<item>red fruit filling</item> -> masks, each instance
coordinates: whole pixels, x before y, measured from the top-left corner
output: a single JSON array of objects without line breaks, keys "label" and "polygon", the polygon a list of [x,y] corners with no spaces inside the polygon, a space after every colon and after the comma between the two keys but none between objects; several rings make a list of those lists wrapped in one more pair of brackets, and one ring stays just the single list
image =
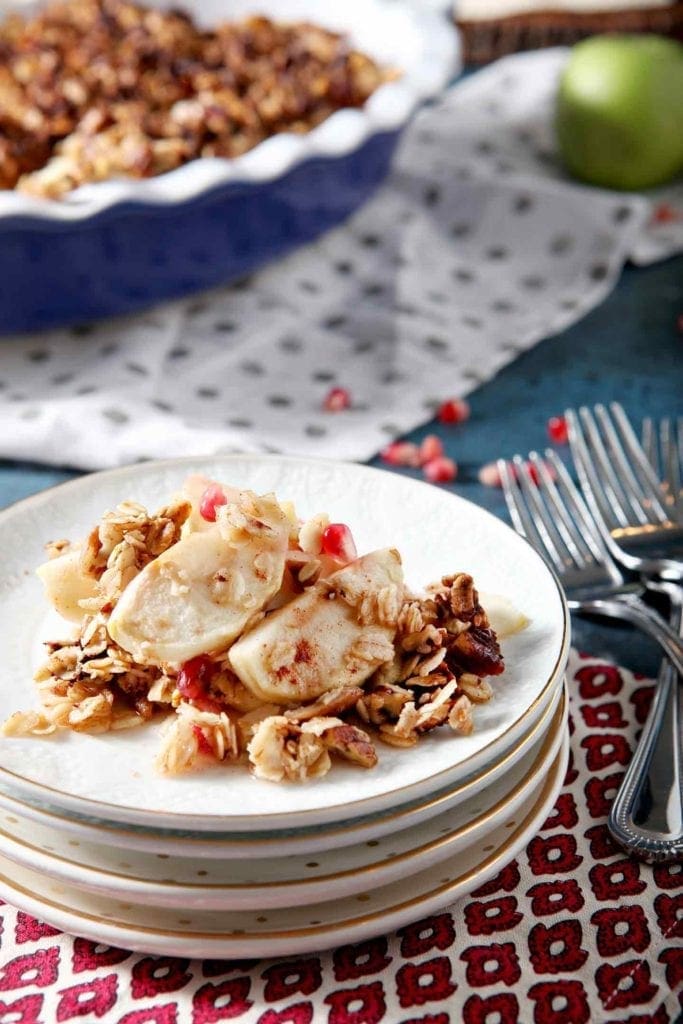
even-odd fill
[{"label": "red fruit filling", "polygon": [[221,488],[218,484],[210,484],[203,493],[200,502],[200,515],[207,521],[212,522],[216,522],[216,507],[227,504],[227,498]]},{"label": "red fruit filling", "polygon": [[351,403],[351,398],[350,393],[347,389],[340,387],[335,387],[330,389],[323,402],[323,410],[331,412],[337,412],[342,411],[350,407]]},{"label": "red fruit filling", "polygon": [[456,424],[464,421],[468,419],[470,415],[470,406],[465,400],[454,398],[446,400],[442,403],[437,411],[437,416],[440,422],[447,424]]},{"label": "red fruit filling", "polygon": [[344,524],[335,523],[328,526],[323,532],[321,542],[321,549],[322,553],[345,563],[351,562],[357,558],[357,550],[349,527]]},{"label": "red fruit filling", "polygon": [[651,224],[668,224],[683,220],[683,211],[667,203],[660,203],[654,210],[651,220]]},{"label": "red fruit filling", "polygon": [[489,487],[500,488],[502,485],[499,469],[496,463],[492,462],[481,467],[478,473],[478,479],[481,484]]},{"label": "red fruit filling", "polygon": [[427,480],[433,483],[446,483],[455,480],[457,473],[457,464],[452,460],[444,456],[440,456],[425,463],[423,467],[423,472]]},{"label": "red fruit filling", "polygon": [[443,455],[444,451],[443,443],[439,437],[433,434],[425,436],[422,442],[419,449],[420,464],[423,465]]},{"label": "red fruit filling", "polygon": [[557,444],[566,444],[568,441],[568,427],[565,418],[561,416],[550,417],[547,423],[547,431],[548,435],[553,442]]},{"label": "red fruit filling", "polygon": [[[480,483],[485,486],[494,487],[498,488],[502,487],[502,481],[497,463],[492,462],[481,467],[478,473],[478,478]],[[536,465],[526,461],[523,465],[528,476],[533,483],[538,486],[540,482],[540,475]],[[513,480],[518,479],[518,467],[511,462],[507,462],[507,466]],[[551,479],[556,479],[556,473],[554,467],[546,461],[543,464]]]},{"label": "red fruit filling", "polygon": [[208,696],[208,688],[214,668],[213,663],[207,655],[200,655],[189,660],[182,665],[178,675],[177,688],[184,699],[192,702],[211,700]]},{"label": "red fruit filling", "polygon": [[200,726],[196,725],[193,725],[193,732],[197,742],[198,751],[202,754],[210,756],[214,756],[214,751]]},{"label": "red fruit filling", "polygon": [[398,466],[407,466],[415,468],[419,467],[421,463],[421,455],[417,445],[411,442],[397,441],[388,445],[381,451],[380,456],[385,463]]}]

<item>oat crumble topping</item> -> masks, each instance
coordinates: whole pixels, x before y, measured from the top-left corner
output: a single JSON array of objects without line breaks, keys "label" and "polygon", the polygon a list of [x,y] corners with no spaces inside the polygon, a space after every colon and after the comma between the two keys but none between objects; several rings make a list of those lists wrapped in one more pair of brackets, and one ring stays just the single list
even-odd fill
[{"label": "oat crumble topping", "polygon": [[160,174],[200,157],[238,157],[276,132],[306,133],[340,108],[360,107],[389,75],[367,56],[353,49],[344,37],[309,23],[279,24],[259,16],[205,30],[180,10],[160,11],[125,0],[56,0],[29,20],[13,13],[0,26],[0,188],[57,199],[82,184],[117,177],[145,178]]},{"label": "oat crumble topping", "polygon": [[[338,758],[370,770],[378,761],[377,745],[413,748],[423,735],[441,727],[452,735],[468,735],[474,728],[474,708],[494,696],[488,678],[504,672],[500,646],[469,574],[446,575],[417,597],[404,585],[398,552],[389,548],[343,562],[325,552],[326,515],[301,523],[290,504],[225,487],[230,496],[209,523],[198,514],[202,490],[224,486],[192,477],[181,492],[155,514],[128,500],[104,515],[82,544],[62,540],[48,545],[49,561],[39,569],[50,601],[73,620],[74,636],[46,642],[47,658],[35,674],[40,709],[14,713],[2,726],[4,736],[47,736],[61,729],[97,733],[141,725],[156,716],[167,719],[155,766],[169,775],[218,763],[242,763],[257,777],[277,782],[315,779],[327,773]],[[159,602],[180,656],[174,662],[158,655]],[[198,647],[191,607],[202,612],[215,648]]]}]

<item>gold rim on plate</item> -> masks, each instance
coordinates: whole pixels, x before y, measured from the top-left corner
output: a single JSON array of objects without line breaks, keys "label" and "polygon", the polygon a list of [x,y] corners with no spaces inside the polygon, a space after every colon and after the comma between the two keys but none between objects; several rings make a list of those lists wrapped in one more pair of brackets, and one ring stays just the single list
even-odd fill
[{"label": "gold rim on plate", "polygon": [[[337,881],[350,876],[356,877],[371,874],[380,868],[392,864],[408,863],[417,856],[423,856],[429,852],[436,851],[481,828],[509,804],[526,788],[532,788],[536,776],[543,769],[552,749],[554,757],[563,738],[567,715],[567,694],[563,692],[560,702],[532,766],[513,788],[488,809],[445,836],[437,838],[399,854],[365,866],[318,875],[310,878],[250,883],[207,883],[203,884],[178,882],[174,880],[156,880],[104,869],[72,861],[56,853],[52,853],[16,837],[9,835],[0,828],[0,835],[21,847],[40,854],[48,861],[74,865],[106,878],[123,879],[129,882],[140,883],[164,890],[180,889],[187,890],[193,895],[220,891],[239,892],[295,888],[304,888]],[[26,867],[23,861],[0,850],[1,855]],[[79,883],[56,875],[54,876],[80,889]],[[28,865],[29,870],[41,870]]]},{"label": "gold rim on plate", "polygon": [[[456,878],[445,881],[427,892],[380,910],[335,922],[329,925],[308,925],[301,928],[277,931],[260,931],[250,935],[244,928],[229,932],[175,931],[129,924],[110,915],[96,915],[83,911],[70,909],[46,897],[40,897],[0,872],[0,890],[11,903],[16,894],[26,897],[35,907],[40,904],[37,912],[49,922],[49,914],[45,914],[43,908],[53,909],[110,931],[110,935],[97,941],[109,941],[110,936],[114,944],[127,941],[111,935],[111,929],[124,929],[130,934],[185,940],[202,940],[214,943],[234,939],[239,943],[251,938],[262,941],[310,937],[326,933],[333,927],[348,930],[396,914],[434,899],[444,897],[444,906],[449,893],[475,885],[482,875],[491,876],[498,864],[518,852],[518,841],[547,811],[546,807],[561,788],[568,760],[568,740],[565,736],[562,749],[547,776],[531,809],[522,821],[500,846],[482,859],[477,865]],[[516,853],[508,853],[514,846]]]}]

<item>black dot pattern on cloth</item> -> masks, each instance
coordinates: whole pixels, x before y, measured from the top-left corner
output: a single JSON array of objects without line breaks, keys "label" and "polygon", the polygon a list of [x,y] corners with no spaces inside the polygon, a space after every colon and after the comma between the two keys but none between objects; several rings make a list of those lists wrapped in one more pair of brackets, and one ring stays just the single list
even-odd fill
[{"label": "black dot pattern on cloth", "polygon": [[[465,394],[537,341],[583,316],[610,289],[628,253],[635,222],[643,219],[643,200],[578,188],[562,180],[544,124],[551,106],[558,59],[548,52],[511,63],[486,69],[419,113],[403,135],[390,180],[347,222],[308,246],[228,286],[133,316],[2,342],[4,389],[0,389],[0,456],[12,457],[12,437],[22,436],[22,456],[92,468],[137,459],[238,450],[314,454],[350,459],[367,459],[394,437],[425,421],[443,398]],[[325,411],[325,398],[332,387],[347,389],[351,407],[341,412]],[[60,419],[86,424],[63,448]],[[538,59],[549,63],[549,73],[537,75]]]},{"label": "black dot pattern on cloth", "polygon": [[126,413],[116,408],[104,408],[102,412],[103,417],[115,424],[120,425],[129,422],[129,418]]},{"label": "black dot pattern on cloth", "polygon": [[303,343],[300,339],[293,337],[287,337],[280,340],[279,345],[282,350],[286,352],[295,353],[300,352],[303,347]]}]

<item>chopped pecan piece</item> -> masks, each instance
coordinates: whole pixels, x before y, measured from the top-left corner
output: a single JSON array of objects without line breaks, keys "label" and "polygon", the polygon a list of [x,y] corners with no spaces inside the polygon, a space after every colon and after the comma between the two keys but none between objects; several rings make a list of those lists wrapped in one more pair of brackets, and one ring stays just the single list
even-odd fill
[{"label": "chopped pecan piece", "polygon": [[388,720],[393,721],[397,720],[405,704],[413,698],[411,692],[403,687],[387,684],[374,685],[370,692],[364,694],[357,704],[356,709],[361,718],[365,721],[378,725]]},{"label": "chopped pecan piece", "polygon": [[504,670],[504,664],[499,645],[494,631],[489,627],[474,627],[458,635],[450,645],[448,659],[450,666],[455,666],[466,672],[479,676],[500,675]]},{"label": "chopped pecan piece", "polygon": [[362,730],[354,726],[346,724],[341,724],[327,729],[322,735],[323,742],[328,750],[348,760],[368,768],[374,767],[377,762],[377,755],[369,736]]}]

